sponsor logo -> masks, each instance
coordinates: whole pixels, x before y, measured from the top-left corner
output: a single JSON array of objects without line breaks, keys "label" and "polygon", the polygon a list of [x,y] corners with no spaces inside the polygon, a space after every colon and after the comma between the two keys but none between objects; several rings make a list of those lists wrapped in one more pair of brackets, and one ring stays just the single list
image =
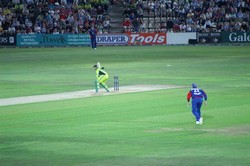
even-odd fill
[{"label": "sponsor logo", "polygon": [[198,33],[199,37],[209,37],[209,33],[199,33],[199,35]]},{"label": "sponsor logo", "polygon": [[214,32],[209,34],[211,35],[209,36],[214,37],[220,37],[221,35],[221,33],[219,32]]},{"label": "sponsor logo", "polygon": [[212,32],[214,33],[210,33],[211,38],[211,42],[214,43],[219,43],[221,40],[221,33],[217,32]]},{"label": "sponsor logo", "polygon": [[117,35],[108,34],[106,35],[98,35],[96,38],[98,44],[118,44],[123,45],[124,43],[124,45],[128,43],[129,39],[129,36],[125,34]]},{"label": "sponsor logo", "polygon": [[8,43],[8,38],[6,37],[1,37],[0,39],[0,43]]},{"label": "sponsor logo", "polygon": [[230,33],[229,36],[229,41],[232,42],[250,42],[250,34],[244,33]]},{"label": "sponsor logo", "polygon": [[166,33],[143,33],[139,34],[129,34],[130,36],[130,40],[129,44],[133,44],[139,42],[141,44],[166,44]]},{"label": "sponsor logo", "polygon": [[15,36],[11,35],[6,35],[8,36],[4,35],[6,36],[0,36],[0,44],[3,45],[14,45],[15,43]]},{"label": "sponsor logo", "polygon": [[65,38],[61,35],[60,36],[56,35],[52,36],[53,35],[44,35],[43,38],[43,43],[58,43],[63,44],[67,42]]},{"label": "sponsor logo", "polygon": [[198,35],[199,39],[199,43],[205,44],[208,43],[221,43],[222,41],[222,37],[220,32],[213,32],[211,33],[199,33]]}]

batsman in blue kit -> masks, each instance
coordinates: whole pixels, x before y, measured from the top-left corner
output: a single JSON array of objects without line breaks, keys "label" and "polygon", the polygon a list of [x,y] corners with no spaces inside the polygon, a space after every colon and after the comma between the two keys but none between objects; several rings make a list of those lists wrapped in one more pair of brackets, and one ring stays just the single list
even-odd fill
[{"label": "batsman in blue kit", "polygon": [[96,37],[97,31],[93,28],[95,27],[91,27],[91,30],[90,28],[89,33],[91,41],[91,47],[94,49],[96,49],[97,44],[96,41]]},{"label": "batsman in blue kit", "polygon": [[192,97],[192,112],[196,119],[196,124],[202,124],[203,122],[203,118],[201,116],[201,107],[204,99],[205,101],[205,105],[207,105],[207,94],[203,90],[198,88],[197,85],[198,84],[193,83],[192,86],[192,90],[191,88],[187,95],[188,106],[190,106],[190,100]]}]

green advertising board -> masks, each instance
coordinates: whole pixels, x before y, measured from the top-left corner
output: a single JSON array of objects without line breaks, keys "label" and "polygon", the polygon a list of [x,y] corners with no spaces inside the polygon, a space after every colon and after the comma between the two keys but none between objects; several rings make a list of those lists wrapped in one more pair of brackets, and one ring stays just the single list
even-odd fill
[{"label": "green advertising board", "polygon": [[222,39],[223,43],[250,43],[250,32],[222,32]]},{"label": "green advertising board", "polygon": [[20,34],[18,35],[17,36],[17,46],[59,46],[85,46],[90,45],[90,40],[89,35],[85,34]]}]

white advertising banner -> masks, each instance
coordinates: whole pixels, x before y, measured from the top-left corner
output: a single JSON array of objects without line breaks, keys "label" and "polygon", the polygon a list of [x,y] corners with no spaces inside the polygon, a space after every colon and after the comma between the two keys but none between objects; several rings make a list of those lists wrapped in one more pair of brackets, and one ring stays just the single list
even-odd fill
[{"label": "white advertising banner", "polygon": [[197,39],[197,36],[195,32],[191,32],[187,33],[167,33],[167,44],[190,44],[188,43],[189,39]]}]

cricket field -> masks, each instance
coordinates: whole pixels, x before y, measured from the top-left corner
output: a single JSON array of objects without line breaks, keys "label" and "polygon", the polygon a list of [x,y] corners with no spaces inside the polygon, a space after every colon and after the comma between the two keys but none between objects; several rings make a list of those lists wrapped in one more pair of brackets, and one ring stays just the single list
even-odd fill
[{"label": "cricket field", "polygon": [[[246,166],[250,165],[250,46],[192,46],[131,46],[99,47],[94,52],[90,47],[38,48],[0,48],[0,99],[28,97],[37,96],[65,93],[93,91],[93,95],[86,97],[71,98],[52,101],[34,102],[0,106],[0,166],[7,166]],[[192,83],[196,83],[208,94],[208,105],[202,107],[203,125],[196,125],[191,110],[187,105],[186,97]],[[96,62],[100,62],[110,76],[107,82],[111,90],[113,86],[113,76],[119,75],[120,92],[109,92],[116,95],[105,95],[106,92],[95,93],[94,87],[95,73],[92,67]],[[137,86],[141,87],[168,86],[172,86],[172,88],[133,92],[122,88],[128,86]]]}]

